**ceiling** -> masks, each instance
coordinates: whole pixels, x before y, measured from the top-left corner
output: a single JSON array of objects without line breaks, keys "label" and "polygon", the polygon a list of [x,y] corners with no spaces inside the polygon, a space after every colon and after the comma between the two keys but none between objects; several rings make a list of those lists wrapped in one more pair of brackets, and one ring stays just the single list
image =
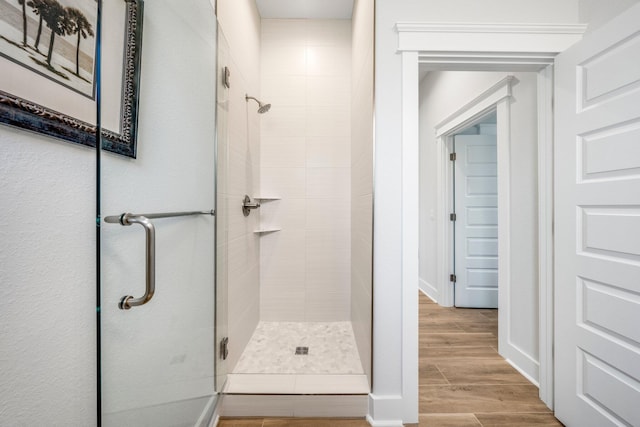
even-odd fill
[{"label": "ceiling", "polygon": [[351,19],[353,8],[353,0],[256,0],[256,4],[262,18],[269,19]]}]

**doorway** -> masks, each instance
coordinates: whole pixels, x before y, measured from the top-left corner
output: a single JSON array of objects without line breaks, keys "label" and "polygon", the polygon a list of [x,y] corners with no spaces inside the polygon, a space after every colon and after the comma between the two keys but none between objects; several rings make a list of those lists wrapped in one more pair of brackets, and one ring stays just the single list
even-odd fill
[{"label": "doorway", "polygon": [[[428,66],[431,70],[444,69],[498,71],[517,69],[538,72],[538,159],[539,181],[536,193],[539,201],[538,238],[540,295],[537,299],[541,315],[539,325],[540,341],[540,396],[547,405],[553,405],[553,357],[552,353],[553,331],[552,304],[552,259],[553,255],[552,234],[552,129],[553,57],[581,38],[585,25],[552,25],[541,27],[513,24],[466,24],[442,26],[438,23],[407,23],[397,22],[396,28],[399,34],[398,50],[401,54],[402,78],[399,85],[402,113],[399,122],[402,129],[402,197],[401,209],[404,220],[401,234],[403,251],[402,264],[402,313],[409,313],[402,318],[403,332],[403,352],[413,352],[417,347],[417,324],[413,325],[410,313],[416,304],[415,285],[419,269],[417,257],[418,243],[417,231],[420,225],[416,207],[419,193],[419,164],[414,159],[418,154],[420,66]],[[412,373],[410,369],[403,373],[403,382],[411,383]],[[517,45],[520,50],[510,50],[512,40],[517,37],[519,41]],[[414,396],[407,388],[407,396]],[[437,216],[433,211],[433,222]]]},{"label": "doorway", "polygon": [[[539,385],[540,365],[540,317],[538,301],[538,193],[538,75],[527,72],[431,71],[422,80],[420,90],[420,156],[421,240],[429,242],[420,246],[421,282],[432,283],[430,287],[421,286],[427,294],[444,306],[499,308],[499,353],[535,384]],[[491,121],[491,135],[468,135],[479,132],[476,126]]]},{"label": "doorway", "polygon": [[452,171],[452,186],[450,190],[452,207],[450,217],[452,232],[453,261],[452,276],[454,298],[453,303],[454,307],[475,308],[498,308],[498,209],[496,111],[492,112],[478,123],[467,127],[453,136],[450,142],[450,158]]}]

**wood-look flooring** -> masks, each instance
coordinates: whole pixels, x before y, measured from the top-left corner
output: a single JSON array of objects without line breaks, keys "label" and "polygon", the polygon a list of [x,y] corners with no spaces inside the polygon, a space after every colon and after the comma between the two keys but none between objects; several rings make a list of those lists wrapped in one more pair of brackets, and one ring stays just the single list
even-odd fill
[{"label": "wood-look flooring", "polygon": [[422,294],[419,301],[420,308],[419,323],[419,369],[420,375],[419,410],[420,426],[438,427],[541,426],[563,426],[538,397],[538,388],[532,384],[498,354],[498,310],[447,308],[441,307]]},{"label": "wood-look flooring", "polygon": [[[538,389],[502,358],[497,352],[498,320],[497,310],[443,308],[434,303],[420,293],[419,308],[419,381],[419,425],[430,427],[536,427],[563,426],[538,397]],[[218,427],[368,427],[368,423],[361,419],[321,419],[264,418],[242,419],[221,419]]]}]

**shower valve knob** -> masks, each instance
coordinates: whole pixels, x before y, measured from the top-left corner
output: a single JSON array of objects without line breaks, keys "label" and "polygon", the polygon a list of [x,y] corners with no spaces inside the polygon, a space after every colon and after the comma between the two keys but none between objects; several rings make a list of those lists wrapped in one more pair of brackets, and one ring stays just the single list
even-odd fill
[{"label": "shower valve knob", "polygon": [[251,198],[247,195],[244,196],[242,210],[245,217],[249,216],[251,212],[252,209],[256,209],[260,207],[260,203],[255,202],[253,203],[251,202]]}]

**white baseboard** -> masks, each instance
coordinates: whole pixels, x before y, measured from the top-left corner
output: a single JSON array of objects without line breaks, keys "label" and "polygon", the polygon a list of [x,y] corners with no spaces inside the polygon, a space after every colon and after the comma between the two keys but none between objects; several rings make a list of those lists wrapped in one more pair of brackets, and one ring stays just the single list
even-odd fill
[{"label": "white baseboard", "polygon": [[404,410],[404,402],[401,395],[378,395],[371,393],[369,396],[369,412],[367,415],[367,421],[374,427],[402,427],[403,425],[402,418]]},{"label": "white baseboard", "polygon": [[366,419],[369,424],[373,427],[403,427],[404,424],[403,424],[401,420],[373,420],[370,415],[367,415]]},{"label": "white baseboard", "polygon": [[539,374],[540,366],[538,362],[515,345],[508,343],[505,354],[502,355],[508,363],[521,373],[526,379],[539,388]]},{"label": "white baseboard", "polygon": [[438,290],[433,286],[431,284],[420,278],[419,281],[419,289],[422,293],[433,301],[437,303],[438,297]]},{"label": "white baseboard", "polygon": [[510,359],[505,359],[508,363],[522,375],[530,382],[534,385],[539,388],[539,382],[532,377],[529,373],[522,369],[515,363]]}]

